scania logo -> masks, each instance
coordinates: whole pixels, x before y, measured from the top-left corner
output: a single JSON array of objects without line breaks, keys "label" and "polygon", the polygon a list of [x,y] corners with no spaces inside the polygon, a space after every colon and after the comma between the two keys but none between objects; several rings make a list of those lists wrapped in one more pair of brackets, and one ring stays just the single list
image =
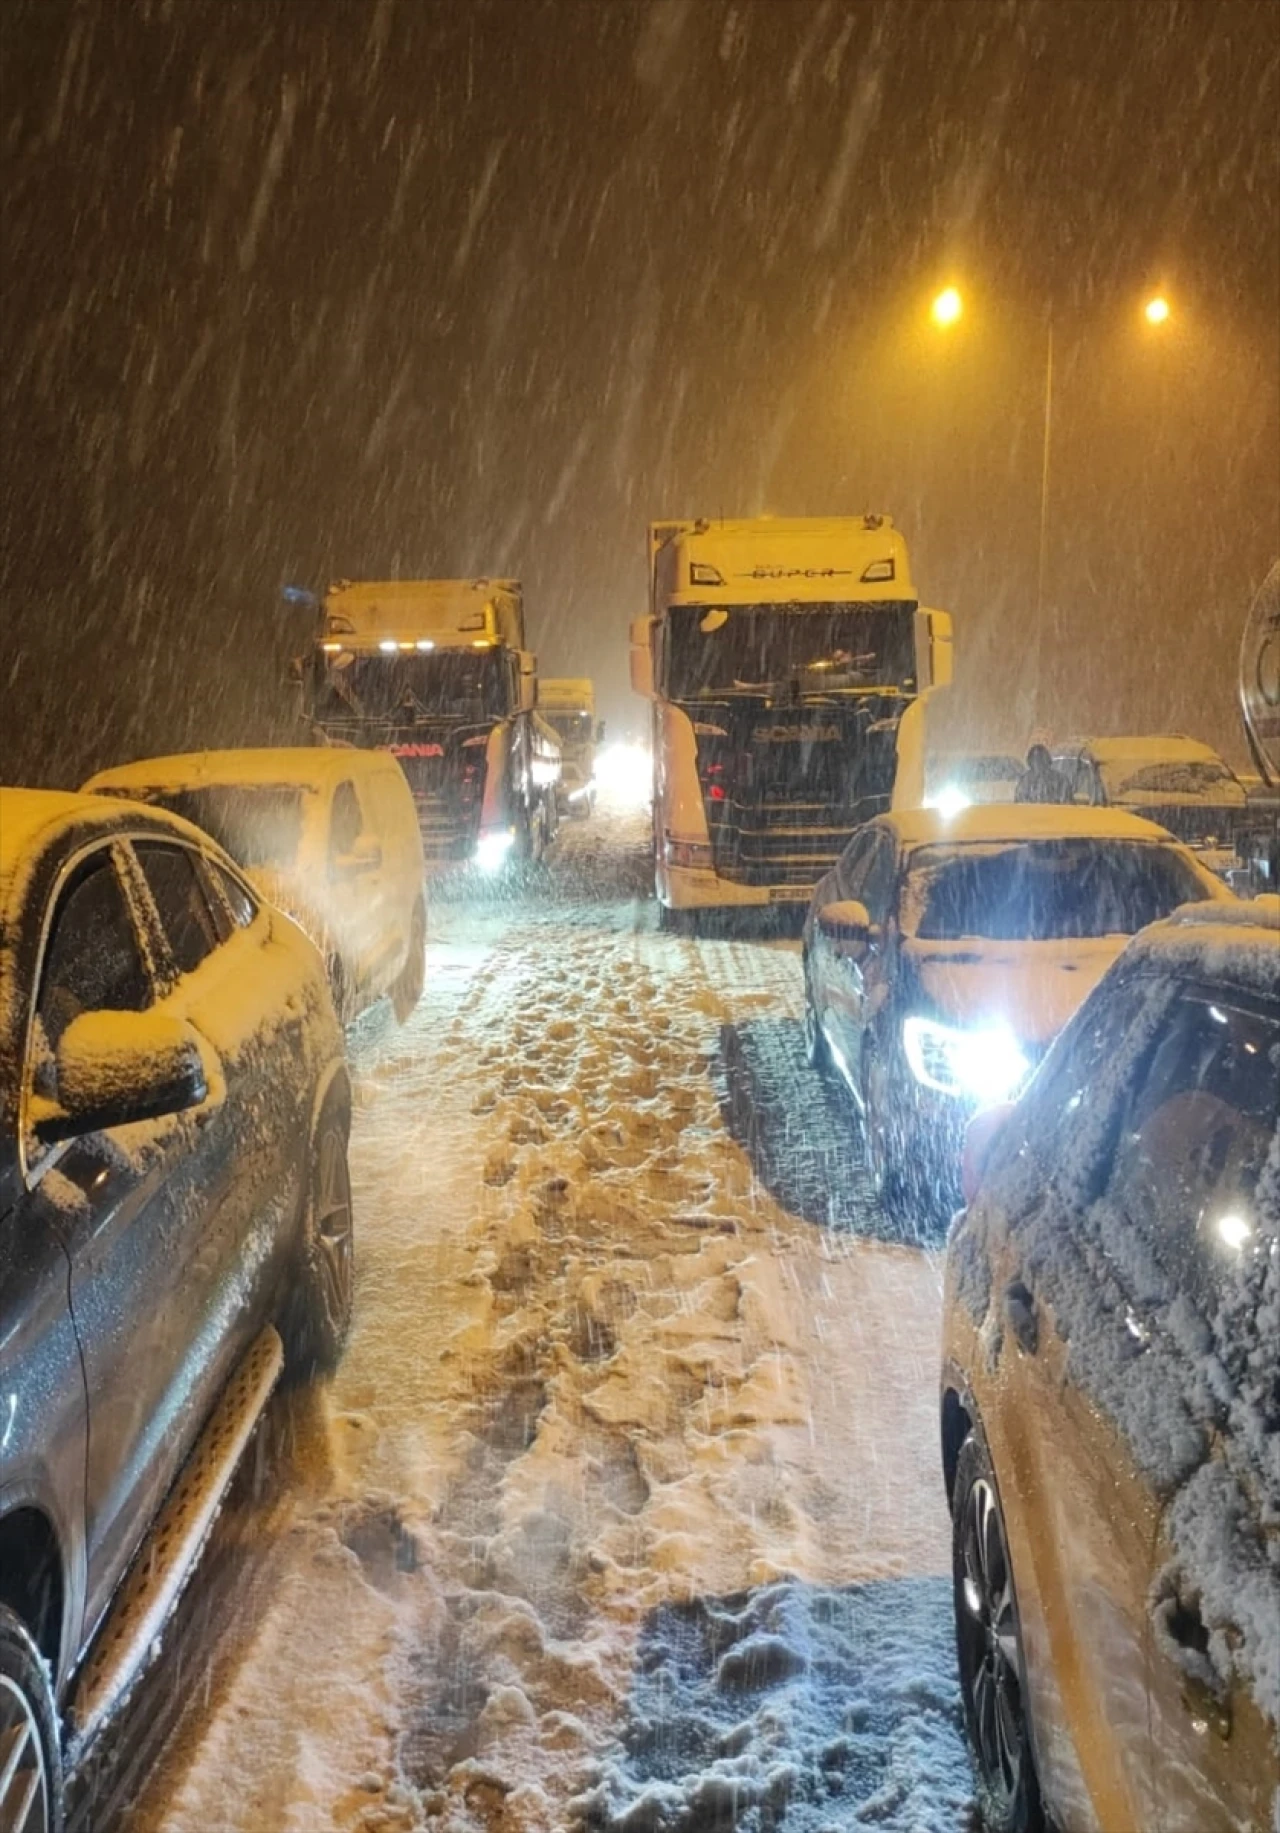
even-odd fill
[{"label": "scania logo", "polygon": [[386,748],[395,756],[413,758],[444,757],[444,749],[441,744],[434,742],[419,743],[393,744]]},{"label": "scania logo", "polygon": [[772,726],[762,725],[753,729],[753,740],[763,743],[784,743],[788,742],[809,743],[839,742],[844,737],[840,726],[802,725],[798,726],[778,725]]}]

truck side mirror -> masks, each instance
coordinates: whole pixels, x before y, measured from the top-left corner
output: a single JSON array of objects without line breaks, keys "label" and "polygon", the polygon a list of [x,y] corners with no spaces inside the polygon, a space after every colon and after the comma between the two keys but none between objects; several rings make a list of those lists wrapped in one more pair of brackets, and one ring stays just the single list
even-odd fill
[{"label": "truck side mirror", "polygon": [[630,677],[633,691],[645,698],[652,699],[654,694],[652,646],[653,617],[646,615],[632,621],[630,628]]},{"label": "truck side mirror", "polygon": [[536,656],[530,652],[520,651],[518,655],[519,679],[519,708],[521,712],[531,712],[535,710],[537,701],[537,667]]},{"label": "truck side mirror", "polygon": [[921,688],[942,688],[951,685],[953,677],[953,628],[950,614],[942,610],[923,609],[917,613],[917,656]]},{"label": "truck side mirror", "polygon": [[603,744],[605,740],[606,730],[606,724],[604,720],[600,720],[596,723],[595,732],[595,738],[594,742],[598,745]]}]

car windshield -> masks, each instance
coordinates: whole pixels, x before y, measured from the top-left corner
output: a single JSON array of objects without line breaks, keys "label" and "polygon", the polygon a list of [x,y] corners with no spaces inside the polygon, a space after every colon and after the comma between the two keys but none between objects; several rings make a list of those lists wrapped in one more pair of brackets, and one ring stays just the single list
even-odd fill
[{"label": "car windshield", "polygon": [[925,846],[912,856],[906,891],[904,926],[922,940],[955,940],[972,937],[1001,941],[1071,939],[1130,933],[1164,917],[1182,903],[1204,900],[1210,894],[1190,863],[1170,846],[1082,838],[1013,843],[990,847]]},{"label": "car windshield", "polygon": [[1023,762],[1015,756],[992,754],[943,756],[929,761],[926,771],[926,793],[935,794],[946,788],[953,788],[964,793],[970,801],[981,802],[1011,799],[1011,792],[1023,773]]},{"label": "car windshield", "polygon": [[208,833],[244,868],[271,867],[286,868],[296,861],[302,830],[305,792],[301,786],[236,784],[150,791],[144,798],[188,820]]},{"label": "car windshield", "polygon": [[914,604],[898,602],[858,604],[789,603],[741,606],[675,606],[669,612],[665,641],[665,692],[675,700],[762,694],[816,698],[875,688],[915,692]]},{"label": "car windshield", "polygon": [[513,711],[509,668],[501,651],[487,648],[442,650],[425,654],[319,654],[315,661],[315,718],[322,723],[373,721],[410,725],[424,718],[480,721],[505,717]]},{"label": "car windshield", "polygon": [[1228,768],[1219,761],[1161,761],[1136,768],[1130,762],[1103,765],[1102,773],[1110,795],[1118,798],[1130,793],[1165,793],[1198,797],[1209,799],[1234,785],[1236,780]]}]

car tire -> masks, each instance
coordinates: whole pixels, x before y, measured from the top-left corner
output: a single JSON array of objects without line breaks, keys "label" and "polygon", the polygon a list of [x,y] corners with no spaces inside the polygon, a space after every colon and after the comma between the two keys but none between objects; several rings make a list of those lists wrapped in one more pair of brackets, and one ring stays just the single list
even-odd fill
[{"label": "car tire", "polygon": [[977,1802],[984,1826],[992,1833],[1043,1833],[1045,1823],[1035,1767],[1025,1693],[1023,1652],[1015,1589],[999,1496],[990,1460],[980,1439],[971,1432],[960,1449],[952,1497],[952,1565],[957,1654],[965,1729],[974,1773]]},{"label": "car tire", "polygon": [[353,1306],[354,1274],[351,1188],[347,1160],[348,1114],[339,1100],[331,1099],[324,1107],[311,1144],[305,1212],[284,1325],[287,1370],[291,1378],[302,1379],[331,1371],[339,1361],[349,1328]]},{"label": "car tire", "polygon": [[411,920],[409,948],[403,968],[392,988],[391,996],[394,1015],[397,1023],[403,1025],[413,1013],[422,995],[425,978],[425,951],[426,925],[423,907],[420,901],[415,906]]},{"label": "car tire", "polygon": [[0,1827],[27,1833],[61,1833],[64,1823],[61,1755],[57,1730],[57,1715],[49,1672],[37,1647],[21,1620],[7,1607],[0,1604],[0,1749],[11,1763],[17,1754],[16,1766],[0,1798]]}]

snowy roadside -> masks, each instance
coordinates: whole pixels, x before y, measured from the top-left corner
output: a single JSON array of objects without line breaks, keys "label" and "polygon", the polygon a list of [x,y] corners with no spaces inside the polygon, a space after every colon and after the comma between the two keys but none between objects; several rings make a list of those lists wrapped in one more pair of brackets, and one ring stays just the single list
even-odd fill
[{"label": "snowy roadside", "polygon": [[935,1448],[939,1271],[932,1257],[881,1238],[839,1110],[826,1103],[799,1058],[798,965],[788,944],[678,941],[655,933],[635,834],[599,820],[567,833],[549,887],[511,905],[436,904],[427,999],[409,1028],[360,1045],[352,1158],[361,1234],[357,1323],[340,1373],[324,1396],[300,1405],[289,1488],[265,1511],[245,1502],[237,1526],[270,1542],[209,1699],[187,1709],[127,1823],[142,1833],[307,1833],[320,1828],[562,1833],[565,1828],[958,1828],[969,1796],[952,1675],[947,1533]]}]

